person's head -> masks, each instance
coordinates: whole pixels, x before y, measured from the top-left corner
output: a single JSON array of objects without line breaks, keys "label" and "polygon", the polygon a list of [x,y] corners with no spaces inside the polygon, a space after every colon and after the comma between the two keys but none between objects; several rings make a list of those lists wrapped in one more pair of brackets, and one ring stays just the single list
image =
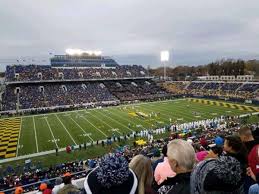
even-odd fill
[{"label": "person's head", "polygon": [[131,161],[129,164],[129,166],[135,173],[138,179],[138,194],[144,194],[145,192],[145,188],[147,187],[151,187],[152,181],[153,181],[153,177],[151,161],[150,159],[142,155],[136,155]]},{"label": "person's head", "polygon": [[21,187],[16,187],[15,192],[15,194],[22,194],[23,192],[23,188]]},{"label": "person's head", "polygon": [[65,185],[70,184],[71,184],[72,179],[72,175],[68,172],[64,174],[63,181]]},{"label": "person's head", "polygon": [[211,154],[214,154],[215,158],[221,156],[222,152],[223,152],[223,148],[220,146],[216,146],[218,145],[211,147],[209,152],[211,152]]},{"label": "person's head", "polygon": [[229,135],[231,136],[227,136],[225,137],[224,146],[224,151],[226,151],[227,153],[238,154],[242,154],[240,153],[244,154],[244,152],[246,152],[245,146],[244,145],[239,136],[233,135]]},{"label": "person's head", "polygon": [[254,140],[254,137],[253,137],[251,129],[248,127],[241,127],[239,130],[239,136],[242,141],[242,142],[246,142]]},{"label": "person's head", "polygon": [[[196,165],[192,173],[191,178],[191,193],[195,194],[224,193],[230,193],[229,191],[233,191],[231,193],[239,193],[240,189],[244,189],[242,187],[243,185],[239,183],[242,179],[242,169],[239,161],[231,156],[222,156],[218,158],[208,159],[203,161]],[[215,181],[216,179],[221,181]]]},{"label": "person's head", "polygon": [[170,165],[173,171],[177,173],[176,174],[188,172],[192,171],[196,161],[196,158],[194,149],[191,144],[186,141],[179,139],[178,139],[171,141],[168,145],[168,149],[167,154]]},{"label": "person's head", "polygon": [[128,162],[126,158],[119,154],[107,154],[100,159],[97,167],[88,174],[85,180],[84,187],[86,192],[111,194],[116,193],[135,193],[137,189],[138,185],[138,180],[133,170],[129,168]]},{"label": "person's head", "polygon": [[215,141],[215,144],[219,147],[223,146],[224,144],[224,139],[222,137],[218,136],[217,136],[214,141]]},{"label": "person's head", "polygon": [[45,183],[41,183],[39,187],[40,192],[41,191],[45,191],[43,190],[47,189],[47,184]]},{"label": "person's head", "polygon": [[63,181],[61,177],[58,177],[55,181],[55,185],[59,185],[62,184]]}]

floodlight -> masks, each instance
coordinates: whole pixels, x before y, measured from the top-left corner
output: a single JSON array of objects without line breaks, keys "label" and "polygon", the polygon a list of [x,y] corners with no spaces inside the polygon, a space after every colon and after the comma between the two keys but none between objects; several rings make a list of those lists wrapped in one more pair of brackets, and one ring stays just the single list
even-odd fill
[{"label": "floodlight", "polygon": [[167,50],[162,51],[160,52],[160,56],[161,62],[165,62],[169,61],[169,51]]}]

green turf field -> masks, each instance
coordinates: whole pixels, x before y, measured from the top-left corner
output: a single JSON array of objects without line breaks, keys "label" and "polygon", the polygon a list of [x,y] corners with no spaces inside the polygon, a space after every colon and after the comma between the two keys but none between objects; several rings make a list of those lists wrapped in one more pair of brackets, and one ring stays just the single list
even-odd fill
[{"label": "green turf field", "polygon": [[[69,145],[76,145],[88,142],[105,139],[113,135],[119,136],[144,129],[152,129],[170,124],[170,123],[181,123],[217,117],[223,115],[239,115],[247,113],[256,112],[246,107],[250,107],[251,106],[240,105],[231,103],[208,101],[207,103],[196,102],[185,99],[178,99],[180,100],[162,101],[118,106],[99,109],[89,109],[74,111],[31,116],[25,116],[20,118],[20,132],[18,138],[18,144],[16,152],[16,156],[25,155],[50,150],[57,148],[63,148]],[[137,113],[143,114],[141,115],[143,116],[135,114]],[[257,106],[254,110],[258,110]]]}]

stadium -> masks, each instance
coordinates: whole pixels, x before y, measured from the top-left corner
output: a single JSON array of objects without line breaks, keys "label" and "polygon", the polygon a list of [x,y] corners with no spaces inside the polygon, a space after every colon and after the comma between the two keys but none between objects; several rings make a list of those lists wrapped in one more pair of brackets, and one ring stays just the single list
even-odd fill
[{"label": "stadium", "polygon": [[[80,150],[92,150],[95,157],[107,152],[132,143],[143,145],[161,138],[169,137],[177,131],[185,137],[189,130],[196,128],[206,128],[219,125],[224,120],[251,123],[258,123],[259,106],[258,95],[259,83],[253,81],[245,82],[241,81],[247,76],[237,76],[213,77],[205,77],[209,80],[195,81],[182,81],[158,80],[151,76],[147,69],[137,65],[120,65],[112,58],[86,52],[80,55],[70,54],[53,56],[50,60],[52,65],[12,65],[6,67],[4,87],[2,95],[1,143],[0,161],[5,167],[9,164],[28,162],[27,167],[31,168],[36,161],[43,157],[47,161],[57,157],[63,162],[67,160],[67,155],[73,155],[68,152],[79,152],[80,158],[85,159],[91,159]],[[55,158],[54,161],[45,163],[56,166]],[[97,147],[101,147],[105,149],[100,152]],[[29,186],[24,188],[29,190],[33,188]],[[85,173],[81,173],[78,177],[82,177]],[[76,155],[70,159],[76,160]]]},{"label": "stadium", "polygon": [[67,1],[39,1],[27,0],[14,2],[6,0],[1,0],[0,5],[0,19],[2,26],[0,33],[0,194],[249,194],[259,194],[259,47],[257,39],[259,35],[258,10],[259,2],[253,1],[248,3],[239,0],[195,1],[183,0],[143,1],[133,0],[93,1],[89,0]]}]

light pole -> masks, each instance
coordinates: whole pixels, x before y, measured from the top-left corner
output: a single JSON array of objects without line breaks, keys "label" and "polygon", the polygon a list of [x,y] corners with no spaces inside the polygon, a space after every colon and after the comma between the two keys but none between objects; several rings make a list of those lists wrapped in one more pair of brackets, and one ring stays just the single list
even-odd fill
[{"label": "light pole", "polygon": [[166,78],[166,62],[170,61],[169,60],[169,51],[168,50],[164,50],[160,52],[160,60],[161,62],[164,66],[164,81]]}]

